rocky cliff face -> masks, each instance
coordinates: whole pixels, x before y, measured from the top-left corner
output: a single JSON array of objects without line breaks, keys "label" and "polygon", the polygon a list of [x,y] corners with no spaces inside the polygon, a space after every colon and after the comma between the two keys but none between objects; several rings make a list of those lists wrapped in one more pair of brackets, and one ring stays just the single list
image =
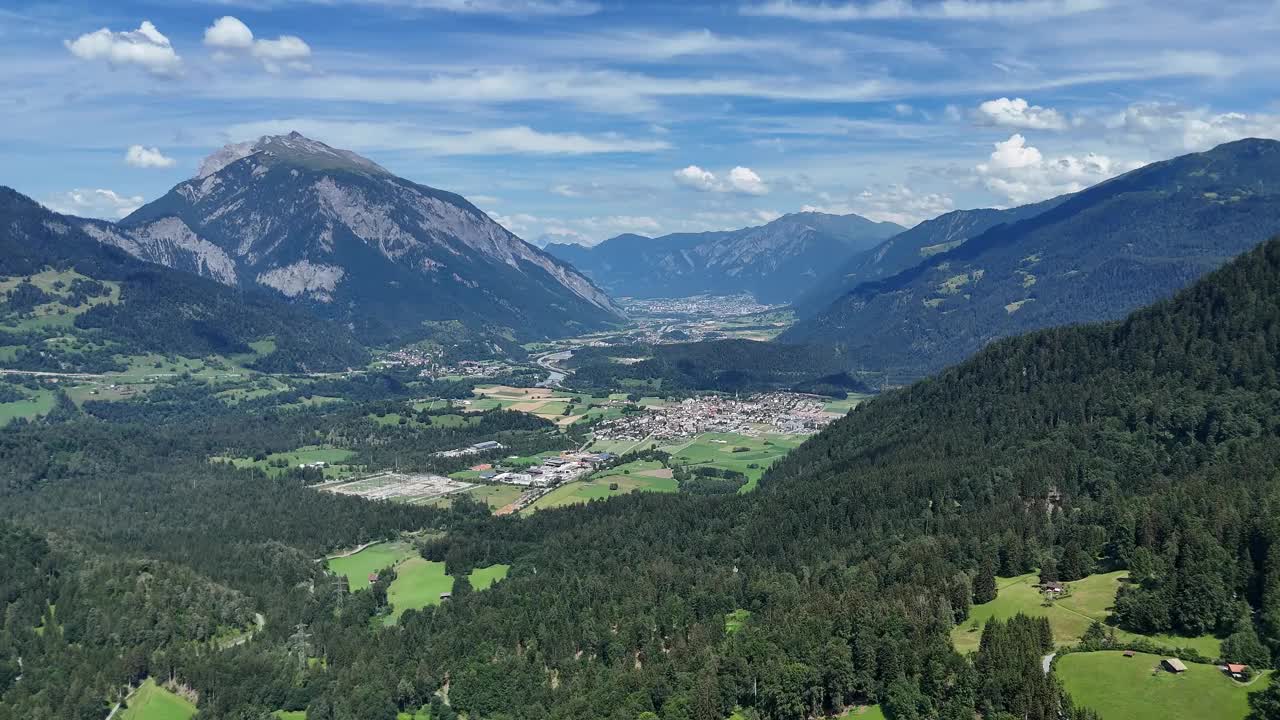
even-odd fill
[{"label": "rocky cliff face", "polygon": [[518,238],[460,196],[404,180],[359,155],[293,133],[227,146],[205,159],[197,175],[115,225],[86,221],[86,231],[141,258],[202,274],[228,284],[266,286],[346,323],[371,342],[411,339],[435,322],[456,321],[515,339],[547,337],[599,327],[621,317],[621,311],[608,296],[575,269]]}]

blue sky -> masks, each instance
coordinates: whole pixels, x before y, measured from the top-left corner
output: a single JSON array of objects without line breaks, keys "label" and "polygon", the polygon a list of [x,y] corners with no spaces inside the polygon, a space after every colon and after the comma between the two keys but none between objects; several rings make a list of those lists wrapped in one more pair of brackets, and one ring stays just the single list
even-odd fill
[{"label": "blue sky", "polygon": [[1,1],[0,10],[0,181],[65,212],[114,218],[194,174],[201,158],[224,143],[292,130],[363,154],[411,180],[462,193],[527,240],[596,242],[625,231],[646,234],[740,227],[803,209],[853,213],[910,224],[955,208],[1015,205],[1074,190],[1139,165],[1246,136],[1279,137],[1280,0],[1244,0],[1227,3],[1133,0],[747,0],[634,2],[619,0],[259,0]]}]

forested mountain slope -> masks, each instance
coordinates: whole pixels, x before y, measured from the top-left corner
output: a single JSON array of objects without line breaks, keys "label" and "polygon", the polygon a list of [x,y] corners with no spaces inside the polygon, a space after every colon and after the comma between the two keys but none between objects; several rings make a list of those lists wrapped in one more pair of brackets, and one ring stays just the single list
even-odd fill
[{"label": "forested mountain slope", "polygon": [[407,181],[360,156],[293,133],[227,146],[204,161],[199,174],[112,226],[91,222],[85,229],[100,241],[120,247],[144,259],[199,272],[227,284],[270,289],[324,316],[351,326],[364,341],[378,343],[416,339],[431,333],[431,324],[457,320],[477,332],[524,340],[590,330],[620,319],[620,311],[607,296],[573,268],[516,237],[459,195]]},{"label": "forested mountain slope", "polygon": [[[962,718],[1003,710],[1021,717],[1057,717],[1038,662],[979,676],[950,649],[946,632],[966,617],[975,578],[1025,573],[1049,559],[1083,558],[1075,573],[1131,568],[1137,581],[1119,598],[1117,621],[1140,632],[1259,633],[1274,648],[1280,636],[1280,531],[1272,520],[1280,498],[1280,362],[1280,243],[1273,240],[1178,296],[1119,323],[1050,330],[1002,341],[939,377],[871,401],[794,452],[768,472],[758,495],[698,502],[676,497],[630,497],[587,509],[542,513],[523,523],[489,523],[443,540],[434,552],[461,568],[504,559],[539,571],[512,577],[500,592],[428,617],[413,618],[396,662],[451,667],[451,696],[461,706],[488,717],[506,697],[533,697],[556,717],[628,718],[669,702],[703,708],[690,717],[721,718],[734,703],[752,706],[765,718],[796,719],[854,702],[881,701],[895,716]],[[740,606],[755,613],[743,631],[722,636],[721,614]],[[559,689],[548,686],[544,663],[558,672]],[[521,648],[538,648],[538,659],[530,661]],[[455,653],[479,645],[469,661]]]},{"label": "forested mountain slope", "polygon": [[893,236],[872,248],[858,252],[844,262],[838,270],[822,276],[791,304],[802,317],[809,317],[822,311],[843,295],[863,283],[889,277],[922,263],[934,255],[951,250],[996,225],[1011,223],[1037,215],[1063,202],[1067,195],[1039,203],[1003,210],[990,208],[954,211],[922,222],[910,229]]},{"label": "forested mountain slope", "polygon": [[817,316],[798,324],[779,339],[794,344],[823,343],[838,347],[856,364],[904,378],[930,373],[966,357],[994,339],[1042,327],[1114,319],[1135,308],[1167,296],[1280,230],[1280,141],[1243,139],[1208,151],[1153,164],[1094,186],[1031,218],[994,228],[899,275],[858,286]]},{"label": "forested mountain slope", "polygon": [[53,213],[11,189],[0,187],[0,276],[5,277],[0,344],[17,348],[9,366],[42,370],[104,370],[116,363],[113,356],[155,353],[194,356],[252,354],[251,342],[270,341],[276,349],[255,362],[263,370],[336,370],[364,363],[367,354],[348,331],[258,291],[246,291],[131,257],[121,250],[97,242],[81,229],[84,220]]},{"label": "forested mountain slope", "polygon": [[860,216],[805,212],[786,215],[762,226],[730,231],[673,234],[652,238],[627,233],[589,248],[570,244],[549,244],[547,251],[572,263],[613,295],[639,297],[679,297],[703,294],[727,295],[748,293],[765,303],[785,303],[794,300],[802,290],[853,253],[863,250],[904,229],[890,222],[874,222]]}]

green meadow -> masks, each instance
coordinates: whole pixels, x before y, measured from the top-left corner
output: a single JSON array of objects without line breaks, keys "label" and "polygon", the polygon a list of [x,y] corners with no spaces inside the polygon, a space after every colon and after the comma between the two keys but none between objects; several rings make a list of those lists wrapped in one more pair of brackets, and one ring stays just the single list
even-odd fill
[{"label": "green meadow", "polygon": [[[585,503],[591,501],[639,491],[662,492],[676,492],[679,487],[668,471],[657,461],[639,461],[625,464],[588,480],[571,482],[554,489],[522,512],[527,513],[540,509],[547,509]],[[616,489],[609,486],[616,485]]]},{"label": "green meadow", "polygon": [[[236,468],[247,468],[254,467],[262,470],[269,476],[281,475],[287,470],[303,464],[322,462],[329,464],[324,470],[324,477],[335,479],[355,475],[360,468],[343,463],[354,455],[353,451],[329,446],[310,445],[301,447],[293,451],[268,454],[264,460],[255,460],[251,458],[216,456],[209,459],[213,462],[231,462]],[[284,467],[277,466],[280,461],[285,463]]]},{"label": "green meadow", "polygon": [[347,577],[349,589],[355,591],[369,587],[368,578],[371,574],[397,565],[405,559],[415,555],[415,550],[410,544],[399,542],[386,542],[370,546],[353,555],[339,558],[330,558],[327,562],[328,569],[336,575],[343,575]]},{"label": "green meadow", "polygon": [[196,715],[196,706],[184,698],[161,687],[151,679],[147,679],[129,699],[126,706],[117,716],[123,720],[188,720]]},{"label": "green meadow", "polygon": [[674,462],[689,465],[701,465],[740,472],[747,476],[748,482],[740,491],[749,492],[755,488],[760,478],[771,464],[802,443],[806,437],[767,433],[759,436],[751,436],[729,433],[706,433],[688,442],[662,448],[672,453]]},{"label": "green meadow", "polygon": [[1215,666],[1186,662],[1187,672],[1176,674],[1160,669],[1161,656],[1139,653],[1127,658],[1118,650],[1086,653],[1073,653],[1060,658],[1055,665],[1055,674],[1077,703],[1094,709],[1105,720],[1243,720],[1249,712],[1247,697],[1249,693],[1263,690],[1268,684],[1268,678],[1261,676],[1247,686],[1231,679]]},{"label": "green meadow", "polygon": [[[997,578],[998,595],[994,601],[971,607],[970,618],[952,630],[951,638],[960,653],[978,650],[982,626],[992,617],[1005,620],[1019,613],[1048,617],[1057,645],[1067,645],[1076,643],[1094,620],[1106,623],[1111,613],[1117,591],[1126,572],[1119,571],[1094,575],[1068,583],[1069,595],[1046,604],[1045,598],[1035,586],[1039,579],[1036,572],[1013,578]],[[1162,645],[1193,648],[1207,656],[1214,657],[1220,652],[1221,641],[1211,636],[1192,638],[1160,635],[1143,636]],[[1140,636],[1116,629],[1119,638],[1135,638]],[[978,628],[972,627],[976,620]]]}]

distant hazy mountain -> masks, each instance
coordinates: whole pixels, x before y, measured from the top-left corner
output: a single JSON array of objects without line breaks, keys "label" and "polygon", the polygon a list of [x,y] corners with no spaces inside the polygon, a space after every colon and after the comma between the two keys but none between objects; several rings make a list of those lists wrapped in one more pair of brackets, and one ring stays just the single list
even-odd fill
[{"label": "distant hazy mountain", "polygon": [[163,197],[137,210],[118,224],[85,222],[84,229],[100,241],[117,246],[138,257],[198,273],[229,285],[270,288],[354,329],[363,339],[376,342],[413,339],[434,322],[454,321],[504,337],[520,339],[545,337],[596,328],[620,318],[620,311],[609,297],[571,267],[516,237],[460,196],[401,179],[366,158],[293,133],[225,147],[205,160],[197,177],[179,184]]},{"label": "distant hazy mountain", "polygon": [[923,222],[847,259],[839,269],[821,278],[793,302],[793,307],[801,317],[812,316],[826,309],[831,303],[863,282],[889,277],[921,263],[934,255],[953,249],[966,241],[999,224],[1015,222],[1039,214],[1065,200],[1067,195],[1047,201],[1005,210],[989,209],[957,210]]},{"label": "distant hazy mountain", "polygon": [[1133,309],[1169,295],[1234,256],[1280,232],[1280,141],[1244,140],[1144,167],[1076,194],[1033,217],[991,229],[894,276],[859,285],[815,317],[798,324],[780,338],[783,342],[827,344],[846,356],[850,365],[910,376],[931,372],[964,358],[992,340],[1036,328],[1118,318]]},{"label": "distant hazy mountain", "polygon": [[[83,227],[106,233],[111,225],[56,214],[10,188],[0,187],[0,275],[16,283],[0,304],[2,345],[17,347],[9,366],[45,370],[103,369],[117,362],[114,356],[158,353],[194,356],[252,354],[250,343],[261,341],[275,349],[257,359],[255,368],[274,371],[333,370],[364,364],[368,355],[345,328],[318,318],[260,289],[241,290],[164,266],[143,261],[94,239]],[[140,236],[168,233],[175,239],[183,233],[168,225],[143,231]],[[46,278],[37,284],[19,280],[39,275]],[[193,244],[193,255],[203,249]]]},{"label": "distant hazy mountain", "polygon": [[781,303],[793,301],[801,291],[850,256],[904,230],[898,225],[886,222],[878,223],[856,215],[841,216],[809,212],[787,215],[765,225],[730,231],[673,234],[655,238],[631,234],[617,236],[590,248],[571,244],[550,244],[545,250],[573,264],[613,296],[652,297],[680,297],[707,293],[720,294],[750,293],[762,302]]}]

